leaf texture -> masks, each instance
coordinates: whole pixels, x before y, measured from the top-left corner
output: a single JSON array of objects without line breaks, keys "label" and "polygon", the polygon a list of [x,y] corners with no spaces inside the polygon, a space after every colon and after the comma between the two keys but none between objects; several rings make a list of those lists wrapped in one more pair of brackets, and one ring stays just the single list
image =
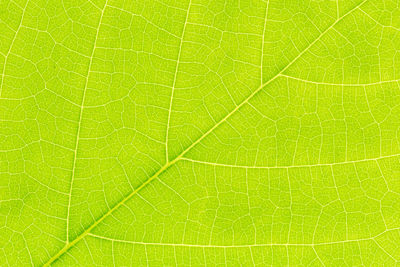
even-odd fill
[{"label": "leaf texture", "polygon": [[0,6],[0,266],[397,266],[400,258],[400,3],[396,0],[265,0],[188,0],[182,1],[160,0],[63,0],[3,0]]}]

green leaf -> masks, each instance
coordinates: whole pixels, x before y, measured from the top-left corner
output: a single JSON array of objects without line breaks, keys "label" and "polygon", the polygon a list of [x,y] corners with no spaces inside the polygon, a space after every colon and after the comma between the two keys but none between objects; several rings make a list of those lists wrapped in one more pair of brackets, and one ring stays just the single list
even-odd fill
[{"label": "green leaf", "polygon": [[234,1],[188,0],[182,1],[160,0],[63,0],[0,0],[0,266],[7,266],[286,266],[395,266],[400,259],[400,3],[396,0],[248,0]]}]

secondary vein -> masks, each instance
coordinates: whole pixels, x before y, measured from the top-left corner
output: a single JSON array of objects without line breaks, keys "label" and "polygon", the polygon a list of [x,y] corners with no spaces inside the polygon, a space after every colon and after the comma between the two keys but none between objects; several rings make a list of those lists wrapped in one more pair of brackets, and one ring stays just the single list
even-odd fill
[{"label": "secondary vein", "polygon": [[71,201],[73,184],[75,175],[77,157],[77,153],[79,144],[79,138],[81,129],[81,125],[83,109],[85,100],[89,77],[91,71],[92,63],[97,42],[98,38],[99,30],[102,22],[105,9],[106,9],[108,0],[107,0],[102,10],[101,11],[101,15],[99,21],[99,22],[96,33],[94,44],[90,58],[88,69],[84,86],[82,99],[81,102],[79,115],[78,126],[74,151],[73,164],[70,185],[69,192],[69,196],[67,210],[67,222],[66,237],[67,245],[69,242],[69,220]]}]

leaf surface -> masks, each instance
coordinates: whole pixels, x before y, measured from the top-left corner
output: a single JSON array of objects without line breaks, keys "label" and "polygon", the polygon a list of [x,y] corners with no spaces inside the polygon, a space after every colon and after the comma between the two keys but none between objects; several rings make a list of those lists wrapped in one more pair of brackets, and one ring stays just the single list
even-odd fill
[{"label": "leaf surface", "polygon": [[0,160],[0,266],[7,266],[286,266],[395,266],[400,259],[400,9],[398,1],[321,0],[169,1],[76,0],[72,1],[8,0],[0,2]]}]

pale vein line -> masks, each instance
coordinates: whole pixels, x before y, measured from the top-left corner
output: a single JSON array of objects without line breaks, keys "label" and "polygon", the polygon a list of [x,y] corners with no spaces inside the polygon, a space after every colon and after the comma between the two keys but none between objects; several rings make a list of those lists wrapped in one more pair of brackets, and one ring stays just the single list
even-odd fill
[{"label": "pale vein line", "polygon": [[336,17],[339,18],[340,13],[339,8],[339,0],[336,0],[336,13],[337,13]]},{"label": "pale vein line", "polygon": [[188,21],[188,17],[190,12],[191,2],[191,0],[189,2],[189,3],[183,28],[182,33],[182,35],[180,39],[180,43],[178,53],[175,71],[173,82],[170,99],[168,117],[166,135],[165,145],[166,147],[166,162],[170,161],[169,160],[168,143],[170,124],[170,120],[172,108],[174,93],[177,79],[177,75],[179,66],[182,48],[183,44],[183,40],[185,35],[186,27]]},{"label": "pale vein line", "polygon": [[327,242],[313,243],[278,243],[256,244],[230,245],[211,245],[203,244],[205,245],[197,244],[170,243],[143,242],[137,241],[133,241],[111,238],[91,233],[86,234],[92,237],[109,241],[116,242],[140,245],[166,246],[184,247],[205,248],[244,248],[255,247],[278,246],[306,246],[310,247],[331,245],[342,244],[355,242],[370,241],[372,240],[376,242],[375,239],[387,233],[387,232],[396,231],[400,230],[400,227],[396,228],[387,229],[380,233],[374,236],[366,238],[354,239],[343,240]]},{"label": "pale vein line", "polygon": [[2,78],[0,88],[0,99],[2,95],[4,81],[5,77],[5,70],[8,60],[8,58],[12,49],[20,29],[23,25],[22,25],[24,17],[29,1],[29,0],[26,3],[24,8],[23,9],[21,20],[16,32],[14,36],[10,45],[10,47],[5,57],[5,60],[3,65],[2,74]]},{"label": "pale vein line", "polygon": [[319,261],[324,267],[326,266],[319,256],[314,246],[312,248],[316,256],[316,257]]},{"label": "pale vein line", "polygon": [[263,82],[263,64],[264,46],[265,36],[266,26],[268,18],[269,0],[267,0],[266,8],[265,12],[264,25],[262,37],[262,41],[261,58],[260,66],[261,85]]},{"label": "pale vein line", "polygon": [[359,10],[364,13],[364,14],[378,25],[384,28],[389,28],[396,31],[400,31],[400,28],[395,27],[391,25],[385,25],[378,21],[362,9]]},{"label": "pale vein line", "polygon": [[368,83],[347,84],[333,83],[321,82],[317,82],[300,78],[283,74],[282,74],[279,76],[285,77],[289,79],[295,80],[303,82],[308,83],[319,85],[336,86],[349,87],[366,86],[370,86],[383,84],[388,83],[395,83],[400,81],[400,79],[389,80],[376,82]]},{"label": "pale vein line", "polygon": [[143,183],[135,190],[133,191],[104,214],[91,225],[75,239],[69,243],[68,243],[59,251],[48,260],[43,266],[48,266],[56,260],[87,235],[101,222],[129,200],[139,191],[150,183],[166,170],[173,165],[189,151],[200,142],[207,136],[215,129],[224,122],[237,111],[260,91],[261,91],[263,87],[267,85],[276,79],[282,73],[288,68],[311,47],[327,33],[329,29],[330,29],[335,25],[342,19],[358,8],[368,0],[365,0],[359,4],[333,23],[330,27],[323,32],[311,43],[297,56],[285,67],[278,73],[268,81],[262,85],[251,94],[241,103],[221,120],[195,141],[178,156],[173,160],[168,162],[149,178]]},{"label": "pale vein line", "polygon": [[[39,30],[39,29],[28,26],[22,25],[21,27],[25,28],[26,29],[31,30],[36,32],[45,34],[49,36],[51,38],[55,45],[58,45],[67,50],[70,52],[74,53],[85,58],[89,58],[87,55],[82,53],[77,50],[74,50],[68,47],[64,44],[62,42],[58,42],[53,36],[50,32],[43,30]],[[79,75],[78,72],[77,74]]]},{"label": "pale vein line", "polygon": [[28,244],[25,237],[24,233],[21,233],[21,236],[24,242],[24,244],[28,253],[30,260],[31,266],[34,267],[34,265],[31,252],[29,249]]},{"label": "pale vein line", "polygon": [[33,176],[30,175],[26,173],[27,178],[28,177],[40,185],[51,191],[55,192],[59,194],[61,194],[65,196],[68,196],[68,194],[64,192],[58,190],[51,187],[50,186],[43,183],[39,180]]},{"label": "pale vein line", "polygon": [[80,107],[78,126],[75,145],[74,152],[72,172],[70,186],[69,191],[69,195],[67,213],[66,242],[68,245],[69,241],[69,220],[71,203],[73,183],[75,174],[77,157],[77,152],[79,144],[79,137],[81,129],[82,113],[83,113],[84,105],[89,77],[91,70],[94,54],[95,51],[98,38],[99,32],[100,27],[102,22],[105,9],[106,9],[108,0],[106,0],[106,2],[101,12],[99,22],[96,33],[94,44],[90,58],[88,69],[84,86],[82,99]]},{"label": "pale vein line", "polygon": [[386,251],[387,250],[383,248],[377,241],[373,239],[374,242],[382,251],[396,262],[398,262],[391,254]]},{"label": "pale vein line", "polygon": [[149,24],[153,26],[159,30],[164,32],[178,39],[180,39],[179,36],[176,35],[161,27],[149,20],[145,17],[142,15],[136,14],[127,10],[120,8],[111,4],[109,4],[108,7],[111,8],[115,9],[128,14],[132,16],[133,17],[139,17],[146,21]]},{"label": "pale vein line", "polygon": [[204,161],[192,159],[191,158],[181,157],[180,160],[207,165],[222,167],[236,168],[255,169],[281,169],[302,168],[306,168],[322,166],[330,166],[350,164],[365,162],[372,161],[377,161],[383,159],[396,157],[400,156],[400,152],[396,154],[384,156],[373,158],[369,158],[358,160],[348,161],[329,163],[324,163],[300,165],[282,166],[255,166],[239,165],[227,164],[211,162]]}]

